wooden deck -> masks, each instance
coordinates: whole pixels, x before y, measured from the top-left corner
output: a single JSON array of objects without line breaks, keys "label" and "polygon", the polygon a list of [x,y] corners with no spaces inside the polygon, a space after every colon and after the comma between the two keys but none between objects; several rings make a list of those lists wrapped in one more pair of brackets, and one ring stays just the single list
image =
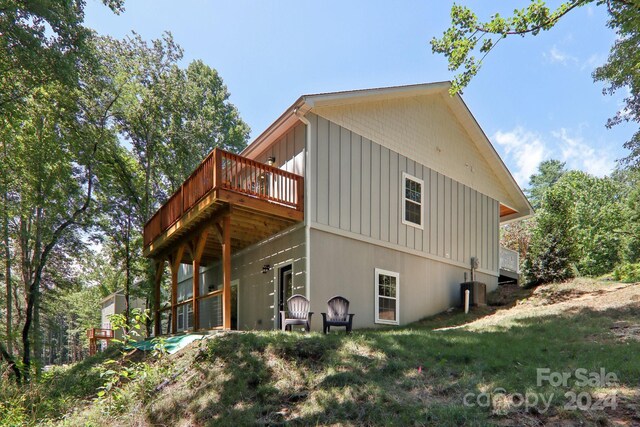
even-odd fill
[{"label": "wooden deck", "polygon": [[105,340],[108,346],[110,340],[114,339],[114,333],[113,329],[107,328],[91,328],[87,330],[87,336],[89,340],[89,355],[92,356],[96,354],[97,350],[97,342],[100,340]]},{"label": "wooden deck", "polygon": [[520,277],[519,263],[520,261],[518,252],[504,247],[500,246],[499,251],[499,283],[519,283]]},{"label": "wooden deck", "polygon": [[[295,223],[303,220],[303,201],[304,177],[221,150],[216,148],[210,154],[145,225],[143,235],[144,255],[155,259],[169,249],[184,236],[195,231],[211,218],[232,211],[232,249],[237,250],[262,240]],[[220,244],[212,235],[205,251],[206,261],[220,253]]]},{"label": "wooden deck", "polygon": [[[198,321],[199,301],[206,298],[221,297],[223,309],[223,328],[230,329],[230,291],[231,253],[261,241],[304,219],[304,177],[219,149],[214,149],[145,225],[143,235],[144,255],[156,261],[156,289],[155,293],[156,335],[160,334],[160,285],[165,262],[169,263],[172,279],[171,314],[170,331],[176,333],[176,307],[189,303],[193,305],[194,331],[199,329]],[[199,285],[199,275],[193,275],[193,298],[178,303],[176,298],[177,274],[180,264],[187,263],[192,264],[194,271],[216,260],[221,260],[223,268],[223,289],[206,295],[198,295]]]}]

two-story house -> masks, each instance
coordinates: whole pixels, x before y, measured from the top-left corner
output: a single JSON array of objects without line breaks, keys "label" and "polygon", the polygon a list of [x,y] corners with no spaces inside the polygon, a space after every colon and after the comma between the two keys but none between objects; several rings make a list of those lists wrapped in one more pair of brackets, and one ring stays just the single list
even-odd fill
[{"label": "two-story house", "polygon": [[[489,291],[497,286],[499,273],[499,224],[531,215],[530,204],[459,95],[449,96],[449,82],[433,83],[302,96],[239,155],[215,149],[150,220],[144,228],[144,254],[156,261],[156,334],[197,329],[277,329],[279,312],[288,297],[298,292],[310,298],[312,311],[324,312],[328,298],[339,294],[350,300],[356,328],[407,324],[460,303],[460,286],[474,256],[480,261],[476,279],[486,283]],[[171,291],[163,296],[159,285],[167,262],[171,273]],[[313,328],[320,329],[322,320],[316,319]],[[168,298],[165,308],[159,302]]]}]

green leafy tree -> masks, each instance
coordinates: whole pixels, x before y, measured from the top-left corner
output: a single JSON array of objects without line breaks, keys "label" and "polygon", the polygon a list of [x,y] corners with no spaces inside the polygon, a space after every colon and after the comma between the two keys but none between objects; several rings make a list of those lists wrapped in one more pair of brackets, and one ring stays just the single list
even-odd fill
[{"label": "green leafy tree", "polygon": [[130,152],[121,146],[116,146],[112,151],[101,172],[100,191],[96,198],[95,213],[94,217],[99,228],[98,239],[102,245],[102,251],[109,257],[111,264],[116,266],[124,272],[111,286],[113,290],[123,289],[125,298],[125,318],[129,320],[129,301],[134,281],[140,281],[145,268],[142,256],[142,237],[141,230],[142,217],[139,190],[142,186],[140,180],[141,173],[137,168],[137,164]]},{"label": "green leafy tree", "polygon": [[580,256],[576,266],[578,270],[582,275],[597,276],[611,272],[623,260],[624,248],[624,235],[623,230],[628,217],[625,204],[624,189],[617,181],[609,177],[599,178],[580,171],[570,171],[565,174],[558,183],[569,189],[569,199],[574,206],[573,212],[576,226],[575,233],[576,242]]},{"label": "green leafy tree", "polygon": [[143,222],[150,217],[155,201],[163,199],[167,194],[167,185],[160,166],[161,160],[166,151],[167,138],[165,131],[171,111],[165,101],[166,95],[172,93],[170,74],[182,57],[182,50],[168,33],[162,39],[153,41],[150,45],[138,35],[134,33],[132,37],[121,40],[102,38],[99,42],[99,47],[103,61],[108,62],[111,73],[110,78],[118,86],[122,96],[116,106],[115,117],[119,133],[131,145],[131,153],[140,166],[143,180],[141,188],[131,188],[139,192],[138,199]]},{"label": "green leafy tree", "polygon": [[[116,85],[121,96],[115,106],[115,122],[121,138],[129,142],[131,148],[113,154],[110,190],[105,193],[105,201],[122,212],[122,223],[113,220],[105,230],[111,241],[124,248],[125,269],[130,273],[132,265],[139,269],[142,263],[144,274],[140,281],[149,300],[152,296],[153,272],[149,262],[141,263],[140,244],[131,244],[141,238],[140,232],[156,207],[173,192],[213,148],[218,147],[239,152],[246,144],[250,129],[240,118],[236,108],[229,101],[229,94],[217,72],[200,61],[193,61],[185,70],[177,64],[182,58],[182,50],[174,41],[170,33],[165,33],[164,38],[148,43],[135,33],[124,40],[99,38],[98,46],[112,82]],[[125,290],[130,288],[135,275],[127,274]]]},{"label": "green leafy tree", "polygon": [[[72,347],[77,349],[78,328],[86,326],[77,315],[70,317],[58,313],[62,303],[76,308],[67,293],[82,294],[74,266],[84,257],[92,258],[84,249],[86,238],[100,239],[109,260],[95,259],[100,292],[124,287],[127,293],[150,294],[148,262],[141,257],[141,233],[143,225],[155,208],[197,165],[207,152],[218,146],[235,151],[243,149],[248,137],[248,129],[229,100],[229,95],[217,72],[201,62],[194,62],[184,69],[178,65],[183,53],[168,35],[149,44],[136,35],[124,41],[96,37],[79,27],[83,38],[71,63],[72,72],[63,79],[46,73],[11,82],[13,89],[0,77],[0,97],[9,94],[1,115],[2,159],[0,182],[3,200],[2,221],[2,258],[11,278],[6,280],[7,289],[17,313],[8,317],[7,336],[15,333],[11,327],[21,325],[21,362],[0,340],[0,356],[12,366],[17,380],[29,379],[33,363],[45,351],[49,362],[69,359]],[[48,35],[47,21],[28,14],[21,18],[43,27]],[[0,8],[0,20],[7,18],[11,8]],[[18,280],[21,284],[19,295],[10,291]],[[81,17],[82,2],[69,2],[79,8],[77,17]]]},{"label": "green leafy tree", "polygon": [[170,93],[165,93],[167,99],[163,101],[169,116],[167,126],[164,132],[167,138],[167,144],[160,163],[162,171],[167,178],[171,190],[177,188],[210,151],[216,147],[235,152],[241,151],[246,145],[250,128],[240,119],[237,108],[229,102],[229,94],[216,70],[198,60],[190,63],[186,69],[174,68],[170,76]]},{"label": "green leafy tree", "polygon": [[536,226],[533,231],[531,242],[524,264],[525,285],[534,286],[550,282],[566,280],[575,276],[575,264],[578,259],[577,245],[575,237],[575,222],[570,188],[564,185],[556,185],[544,193],[540,209],[536,217]]},{"label": "green leafy tree", "polygon": [[640,263],[640,187],[636,186],[625,200],[628,208],[628,220],[625,225],[625,261],[629,263]]},{"label": "green leafy tree", "polygon": [[236,108],[229,101],[229,94],[217,72],[200,61],[194,61],[184,70],[177,65],[183,56],[182,49],[175,42],[171,34],[167,32],[162,38],[148,43],[137,34],[120,41],[102,37],[100,44],[103,60],[110,63],[111,78],[120,88],[122,96],[117,104],[115,116],[120,135],[130,143],[132,154],[138,164],[144,183],[138,198],[143,222],[148,219],[159,201],[166,199],[171,193],[193,170],[208,152],[217,147],[235,151],[242,150],[248,141],[249,128],[240,118]]},{"label": "green leafy tree", "polygon": [[[546,191],[552,187],[562,176],[566,172],[565,167],[565,163],[557,160],[547,160],[540,163],[537,173],[530,176],[530,187],[524,191],[535,211],[539,209],[541,202]],[[536,219],[534,217],[530,219],[508,224],[501,228],[500,245],[519,252],[520,261],[524,261],[527,257],[529,246],[531,242],[533,230],[536,228]]]},{"label": "green leafy tree", "polygon": [[93,187],[93,173],[91,167],[97,146],[95,142],[86,141],[76,125],[77,109],[65,88],[58,86],[51,86],[46,89],[37,89],[28,101],[25,117],[19,129],[15,129],[18,135],[17,157],[20,161],[17,167],[19,207],[19,243],[21,264],[20,268],[26,296],[25,321],[22,333],[23,356],[22,361],[27,376],[31,363],[31,344],[32,322],[35,330],[34,353],[37,358],[40,353],[38,337],[42,282],[46,267],[57,246],[66,237],[70,228],[76,225],[87,209],[91,200]]},{"label": "green leafy tree", "polygon": [[[85,44],[91,32],[83,25],[85,1],[81,0],[59,1],[38,0],[28,1],[0,0],[0,82],[0,112],[4,112],[20,103],[37,88],[54,82],[74,86],[78,77],[76,66],[79,58],[83,57]],[[123,10],[123,0],[102,0],[116,14]]]},{"label": "green leafy tree", "polygon": [[[68,237],[65,242],[60,242],[50,259],[42,280],[43,288],[39,327],[33,329],[33,335],[38,335],[38,339],[33,341],[39,343],[43,364],[61,364],[79,360],[83,356],[82,345],[86,340],[86,328],[99,325],[100,311],[95,309],[100,306],[100,302],[102,295],[99,287],[87,287],[82,280],[83,274],[76,269],[81,261],[91,256],[91,251],[87,250],[78,238],[76,233],[69,233]],[[83,317],[87,315],[88,310],[92,320],[96,318],[98,322],[89,325]],[[78,330],[81,321],[85,329]],[[69,241],[76,241],[71,246]]]},{"label": "green leafy tree", "polygon": [[12,125],[12,130],[15,134],[15,146],[13,150],[15,167],[12,172],[16,183],[16,245],[19,251],[20,269],[25,291],[24,325],[22,329],[22,360],[25,376],[29,375],[32,353],[32,342],[30,338],[34,328],[33,355],[39,356],[39,321],[43,280],[47,272],[47,266],[51,257],[80,230],[89,227],[89,214],[96,184],[96,173],[107,152],[104,148],[117,142],[114,132],[109,129],[110,111],[119,94],[111,92],[108,96],[96,97],[96,93],[101,90],[101,80],[94,75],[97,68],[90,55],[88,60],[78,66],[81,78],[76,87],[54,83],[33,90],[22,106],[20,120]]},{"label": "green leafy tree", "polygon": [[[101,324],[101,312],[95,308],[101,306],[101,301],[108,294],[99,286],[89,286],[81,282],[82,274],[76,281],[73,287],[56,292],[50,302],[51,308],[47,310],[48,318],[56,322],[56,316],[59,320],[57,324],[50,326],[55,330],[60,329],[59,334],[66,339],[66,348],[59,344],[60,351],[59,357],[61,361],[76,362],[82,359],[88,346],[87,330]],[[61,324],[65,328],[58,328]],[[53,354],[54,350],[48,353]]]},{"label": "green leafy tree", "polygon": [[[623,122],[640,123],[640,69],[640,48],[640,7],[636,0],[569,0],[562,3],[554,9],[550,8],[545,0],[532,0],[527,7],[515,9],[512,15],[505,17],[496,13],[487,21],[481,21],[469,7],[453,4],[451,11],[452,26],[438,39],[434,38],[431,42],[433,52],[447,56],[450,71],[460,71],[453,81],[452,92],[457,92],[466,87],[479,70],[486,56],[504,39],[517,36],[535,35],[553,28],[562,18],[576,9],[588,5],[606,7],[609,17],[607,25],[616,32],[616,40],[611,48],[607,62],[593,72],[593,80],[607,83],[604,93],[612,94],[622,89],[628,89],[628,94],[625,98],[626,107],[607,122],[608,128]],[[640,164],[640,130],[624,146],[632,151],[627,160],[637,165]]]},{"label": "green leafy tree", "polygon": [[0,178],[2,197],[2,254],[0,254],[0,258],[3,258],[5,290],[6,332],[5,340],[7,344],[6,349],[7,354],[13,355],[13,343],[15,338],[13,331],[13,304],[14,300],[13,296],[12,263],[13,256],[11,248],[11,223],[13,202],[12,197],[14,185],[12,172],[13,168],[13,158],[10,147],[15,146],[14,137],[14,133],[9,130],[9,117],[0,117],[0,142],[2,145],[0,153],[2,160],[0,163]]},{"label": "green leafy tree", "polygon": [[[93,183],[91,168],[80,171],[88,163],[72,161],[65,166],[54,163],[61,153],[70,152],[69,147],[79,148],[79,138],[67,139],[71,133],[80,134],[84,128],[84,137],[90,137],[85,124],[91,120],[70,102],[69,94],[81,87],[82,67],[77,65],[86,61],[89,54],[86,43],[91,32],[82,25],[85,2],[81,0],[55,1],[38,0],[26,2],[0,0],[0,118],[3,129],[3,156],[5,161],[9,153],[16,161],[3,171],[3,200],[4,204],[3,235],[7,292],[11,286],[12,272],[10,242],[7,223],[12,222],[16,227],[14,244],[20,254],[19,271],[25,285],[25,304],[24,313],[18,310],[19,317],[25,316],[22,334],[24,376],[28,378],[31,361],[31,341],[32,323],[38,323],[41,279],[50,255],[71,226],[75,225],[86,210],[85,204],[73,206],[74,198],[59,202],[71,210],[65,218],[58,206],[45,209],[46,202],[44,197],[50,189],[57,197],[74,186],[60,183],[67,176],[54,174],[68,171],[70,165],[69,181],[77,183],[86,191],[86,206],[90,202]],[[41,141],[54,139],[55,132],[66,140],[57,148],[44,144],[53,150],[49,154],[36,145]],[[14,369],[17,381],[21,380],[13,354],[0,343],[0,354]],[[123,0],[103,0],[115,13],[122,10]],[[95,154],[90,145],[81,150],[83,160]],[[6,139],[6,131],[20,136],[21,140]],[[13,317],[8,312],[7,328],[11,329]],[[47,117],[43,114],[46,102],[50,103]],[[8,189],[11,182],[19,183],[19,188]],[[16,213],[7,214],[9,205],[15,207]],[[49,173],[51,182],[41,180]],[[14,302],[19,309],[18,298],[10,298]],[[74,98],[79,99],[82,92],[77,92]],[[74,114],[76,124],[71,124]],[[28,187],[33,192],[24,193]],[[43,166],[37,165],[44,159]]]},{"label": "green leafy tree", "polygon": [[530,186],[525,191],[526,194],[534,210],[540,207],[540,204],[545,192],[555,184],[562,176],[566,171],[565,167],[566,163],[558,160],[544,160],[538,167],[538,172],[530,176]]}]

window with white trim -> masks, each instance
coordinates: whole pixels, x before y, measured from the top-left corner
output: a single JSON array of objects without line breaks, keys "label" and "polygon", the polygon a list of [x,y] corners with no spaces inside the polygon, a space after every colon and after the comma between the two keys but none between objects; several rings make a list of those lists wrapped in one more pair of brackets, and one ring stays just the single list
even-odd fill
[{"label": "window with white trim", "polygon": [[399,325],[399,273],[384,270],[375,268],[375,323]]},{"label": "window with white trim", "polygon": [[423,229],[423,211],[424,189],[424,181],[403,172],[402,177],[402,223],[408,225],[409,225]]},{"label": "window with white trim", "polygon": [[191,303],[188,303],[177,307],[177,331],[181,331],[193,328],[193,307]]}]

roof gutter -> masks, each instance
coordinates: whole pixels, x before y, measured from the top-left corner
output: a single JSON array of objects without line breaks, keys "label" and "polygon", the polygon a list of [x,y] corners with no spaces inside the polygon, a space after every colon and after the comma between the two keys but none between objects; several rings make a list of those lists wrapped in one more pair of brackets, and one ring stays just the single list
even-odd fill
[{"label": "roof gutter", "polygon": [[272,142],[281,136],[297,122],[299,118],[296,114],[296,111],[303,111],[306,113],[310,108],[306,103],[304,97],[301,97],[293,104],[252,142],[239,154],[242,156],[252,158],[258,157],[268,146]]}]

